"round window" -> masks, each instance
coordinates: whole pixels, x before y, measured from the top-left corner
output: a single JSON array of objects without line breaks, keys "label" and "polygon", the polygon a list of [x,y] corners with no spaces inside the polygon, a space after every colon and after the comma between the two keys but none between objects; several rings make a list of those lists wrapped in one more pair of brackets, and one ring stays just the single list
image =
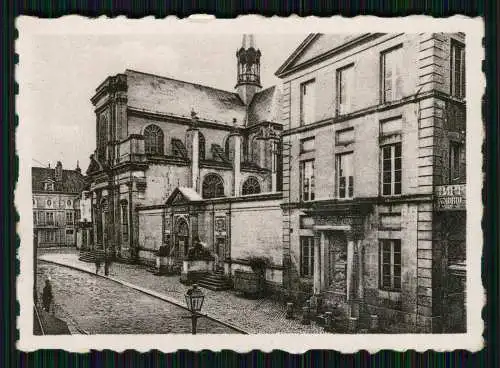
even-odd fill
[{"label": "round window", "polygon": [[67,206],[71,206],[72,205],[72,201],[71,200],[67,200]]},{"label": "round window", "polygon": [[48,204],[46,205],[50,207],[52,204],[52,202],[49,198],[46,203]]}]

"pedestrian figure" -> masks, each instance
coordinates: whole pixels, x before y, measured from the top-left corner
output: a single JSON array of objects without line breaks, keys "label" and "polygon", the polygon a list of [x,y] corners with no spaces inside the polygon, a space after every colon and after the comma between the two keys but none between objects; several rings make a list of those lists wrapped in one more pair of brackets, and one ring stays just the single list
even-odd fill
[{"label": "pedestrian figure", "polygon": [[96,275],[98,274],[101,266],[101,262],[97,256],[95,259],[95,265],[96,269],[95,271]]},{"label": "pedestrian figure", "polygon": [[45,283],[45,287],[43,288],[42,297],[43,309],[48,312],[50,311],[50,307],[52,303],[53,299],[52,287],[49,279],[47,279]]},{"label": "pedestrian figure", "polygon": [[104,272],[105,276],[108,276],[109,272],[109,260],[108,256],[106,256],[104,262]]}]

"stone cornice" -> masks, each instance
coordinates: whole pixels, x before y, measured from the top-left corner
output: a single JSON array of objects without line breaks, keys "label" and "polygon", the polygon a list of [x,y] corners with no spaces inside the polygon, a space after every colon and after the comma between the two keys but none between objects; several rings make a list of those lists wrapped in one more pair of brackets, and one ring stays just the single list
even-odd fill
[{"label": "stone cornice", "polygon": [[344,200],[332,199],[303,202],[296,202],[282,203],[281,206],[284,209],[303,209],[311,211],[334,211],[337,209],[342,209],[364,205],[385,205],[402,203],[427,202],[432,202],[434,198],[432,194],[406,194],[408,195],[392,196],[357,197],[350,200]]},{"label": "stone cornice", "polygon": [[338,123],[362,117],[371,114],[403,106],[407,104],[415,103],[428,98],[438,98],[451,103],[465,106],[465,101],[459,100],[437,90],[433,90],[428,92],[414,94],[399,100],[381,104],[374,105],[351,113],[321,120],[311,124],[300,126],[294,128],[283,130],[282,135],[283,136],[291,135],[320,128],[329,125]]}]

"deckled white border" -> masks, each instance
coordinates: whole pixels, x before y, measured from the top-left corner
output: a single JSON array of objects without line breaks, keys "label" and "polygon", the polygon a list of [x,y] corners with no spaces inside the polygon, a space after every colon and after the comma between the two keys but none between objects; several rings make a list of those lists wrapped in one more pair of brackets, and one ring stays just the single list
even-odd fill
[{"label": "deckled white border", "polygon": [[[481,171],[483,158],[481,154],[484,132],[481,117],[481,100],[485,86],[485,77],[481,71],[481,60],[485,58],[482,43],[484,28],[482,18],[471,19],[459,16],[443,19],[421,16],[387,19],[368,16],[349,19],[340,17],[324,18],[313,17],[303,18],[292,16],[288,18],[251,16],[240,17],[234,20],[194,19],[179,20],[173,16],[159,21],[151,17],[138,20],[131,20],[121,17],[110,20],[103,17],[96,19],[72,16],[49,20],[24,17],[17,18],[16,26],[20,35],[16,45],[16,51],[20,56],[20,62],[16,69],[16,79],[19,84],[19,94],[16,103],[20,123],[16,134],[16,146],[19,157],[19,179],[15,193],[15,203],[20,216],[18,231],[21,241],[19,253],[21,271],[17,285],[21,316],[17,320],[20,331],[19,349],[26,351],[51,348],[85,353],[88,349],[112,349],[119,352],[131,348],[140,351],[155,349],[168,352],[184,349],[196,350],[209,349],[216,351],[227,349],[244,352],[254,349],[265,351],[280,349],[295,353],[301,353],[311,349],[331,349],[347,353],[363,349],[373,352],[383,349],[405,350],[412,349],[419,351],[430,349],[438,351],[460,349],[479,350],[483,347],[481,309],[485,302],[485,294],[481,281],[481,269],[482,239],[481,220],[483,213],[481,191],[483,175]],[[213,33],[241,33],[243,29],[246,33],[289,33],[306,34],[312,32],[332,33],[393,32],[466,32],[467,88],[467,320],[467,334],[337,335],[332,334],[316,335],[279,334],[269,335],[120,335],[64,336],[33,336],[32,290],[33,280],[32,260],[33,256],[32,248],[31,153],[32,140],[29,116],[37,113],[30,110],[29,101],[23,100],[24,92],[29,86],[25,83],[29,78],[24,72],[24,66],[31,61],[24,59],[22,55],[29,55],[30,37],[36,34],[80,34]]]}]

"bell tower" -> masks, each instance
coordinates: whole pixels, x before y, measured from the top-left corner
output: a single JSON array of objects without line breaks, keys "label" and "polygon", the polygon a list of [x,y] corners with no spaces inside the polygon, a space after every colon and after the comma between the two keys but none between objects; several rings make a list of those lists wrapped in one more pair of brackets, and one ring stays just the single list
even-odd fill
[{"label": "bell tower", "polygon": [[236,86],[237,92],[240,97],[245,104],[245,105],[249,105],[254,95],[261,90],[260,77],[260,62],[261,52],[256,48],[255,43],[254,36],[245,34],[243,36],[241,48],[236,52],[237,60],[237,82]]}]

